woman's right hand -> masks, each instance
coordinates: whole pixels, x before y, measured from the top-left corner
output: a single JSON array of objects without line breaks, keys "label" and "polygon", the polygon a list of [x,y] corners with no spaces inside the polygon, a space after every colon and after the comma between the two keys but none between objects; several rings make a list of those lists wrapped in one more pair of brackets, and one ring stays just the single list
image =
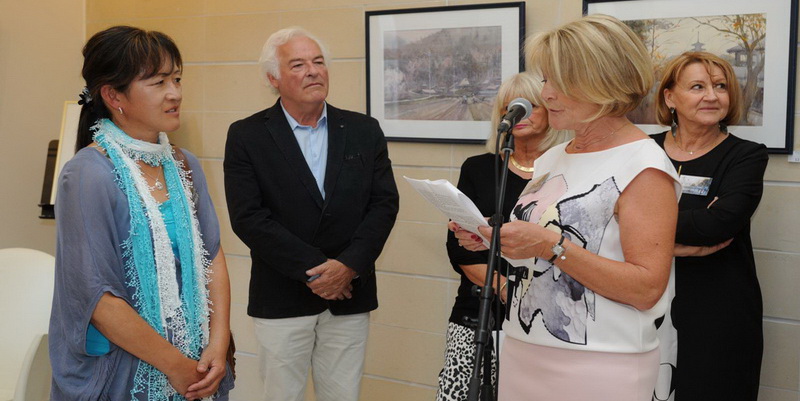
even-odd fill
[{"label": "woman's right hand", "polygon": [[216,343],[210,342],[208,346],[204,349],[197,367],[198,372],[204,376],[202,380],[189,386],[187,393],[183,395],[190,400],[209,397],[216,393],[220,383],[226,374],[226,358],[229,344],[226,338]]},{"label": "woman's right hand", "polygon": [[461,228],[457,223],[450,221],[448,224],[448,229],[453,232],[460,246],[470,251],[482,251],[488,249],[483,243],[482,239],[476,234]]}]

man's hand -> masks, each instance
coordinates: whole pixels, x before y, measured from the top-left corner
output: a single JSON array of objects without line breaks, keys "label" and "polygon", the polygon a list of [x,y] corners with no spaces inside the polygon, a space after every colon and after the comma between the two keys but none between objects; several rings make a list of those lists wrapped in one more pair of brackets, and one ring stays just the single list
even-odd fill
[{"label": "man's hand", "polygon": [[351,292],[352,290],[351,282],[356,275],[356,272],[342,263],[334,259],[329,259],[326,262],[311,269],[305,272],[310,277],[319,276],[306,284],[311,289],[313,293],[327,300],[340,300],[352,298]]}]

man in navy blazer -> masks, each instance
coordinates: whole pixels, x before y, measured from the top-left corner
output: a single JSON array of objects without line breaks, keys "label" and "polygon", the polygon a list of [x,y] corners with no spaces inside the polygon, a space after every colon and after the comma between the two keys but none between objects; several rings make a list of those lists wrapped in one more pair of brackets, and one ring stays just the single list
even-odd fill
[{"label": "man in navy blazer", "polygon": [[263,74],[280,96],[275,105],[231,125],[228,134],[224,164],[226,196],[233,230],[250,249],[252,261],[248,313],[253,318],[259,345],[259,362],[264,381],[264,400],[303,400],[309,366],[312,370],[317,400],[357,401],[363,367],[370,311],[377,308],[375,263],[394,224],[398,210],[398,195],[383,133],[377,120],[359,113],[338,109],[327,103],[328,85],[327,54],[318,39],[302,28],[294,27],[275,32],[265,43],[260,62]]}]

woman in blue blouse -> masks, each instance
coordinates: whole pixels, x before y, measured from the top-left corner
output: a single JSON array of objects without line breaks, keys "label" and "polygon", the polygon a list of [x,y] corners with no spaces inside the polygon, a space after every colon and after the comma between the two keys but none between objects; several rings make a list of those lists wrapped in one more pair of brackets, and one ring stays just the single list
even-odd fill
[{"label": "woman in blue blouse", "polygon": [[53,372],[51,400],[176,400],[208,398],[226,400],[234,380],[226,361],[230,335],[229,323],[230,291],[227,270],[219,238],[219,226],[199,162],[192,154],[171,146],[165,132],[174,132],[180,125],[182,58],[173,41],[164,34],[119,25],[95,34],[85,45],[82,75],[85,79],[76,155],[66,164],[59,180],[57,212],[57,246],[55,292],[50,327],[50,353]]}]

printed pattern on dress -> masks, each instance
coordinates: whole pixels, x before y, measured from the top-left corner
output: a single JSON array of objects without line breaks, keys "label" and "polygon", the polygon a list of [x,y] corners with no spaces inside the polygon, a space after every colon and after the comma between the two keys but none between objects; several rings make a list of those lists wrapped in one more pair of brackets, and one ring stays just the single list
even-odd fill
[{"label": "printed pattern on dress", "polygon": [[[538,191],[522,196],[514,210],[514,218],[533,222],[564,235],[571,243],[584,248],[595,254],[599,252],[605,230],[614,215],[614,206],[621,193],[613,177],[595,185],[587,192],[568,197],[557,202],[567,191],[568,185],[563,176],[559,175],[548,179]],[[554,265],[543,259],[536,259],[537,268],[530,281],[517,282],[512,302],[518,307],[517,322],[524,331],[529,334],[537,316],[541,315],[543,325],[552,336],[564,342],[587,345],[587,319],[595,320],[595,294]]]}]

